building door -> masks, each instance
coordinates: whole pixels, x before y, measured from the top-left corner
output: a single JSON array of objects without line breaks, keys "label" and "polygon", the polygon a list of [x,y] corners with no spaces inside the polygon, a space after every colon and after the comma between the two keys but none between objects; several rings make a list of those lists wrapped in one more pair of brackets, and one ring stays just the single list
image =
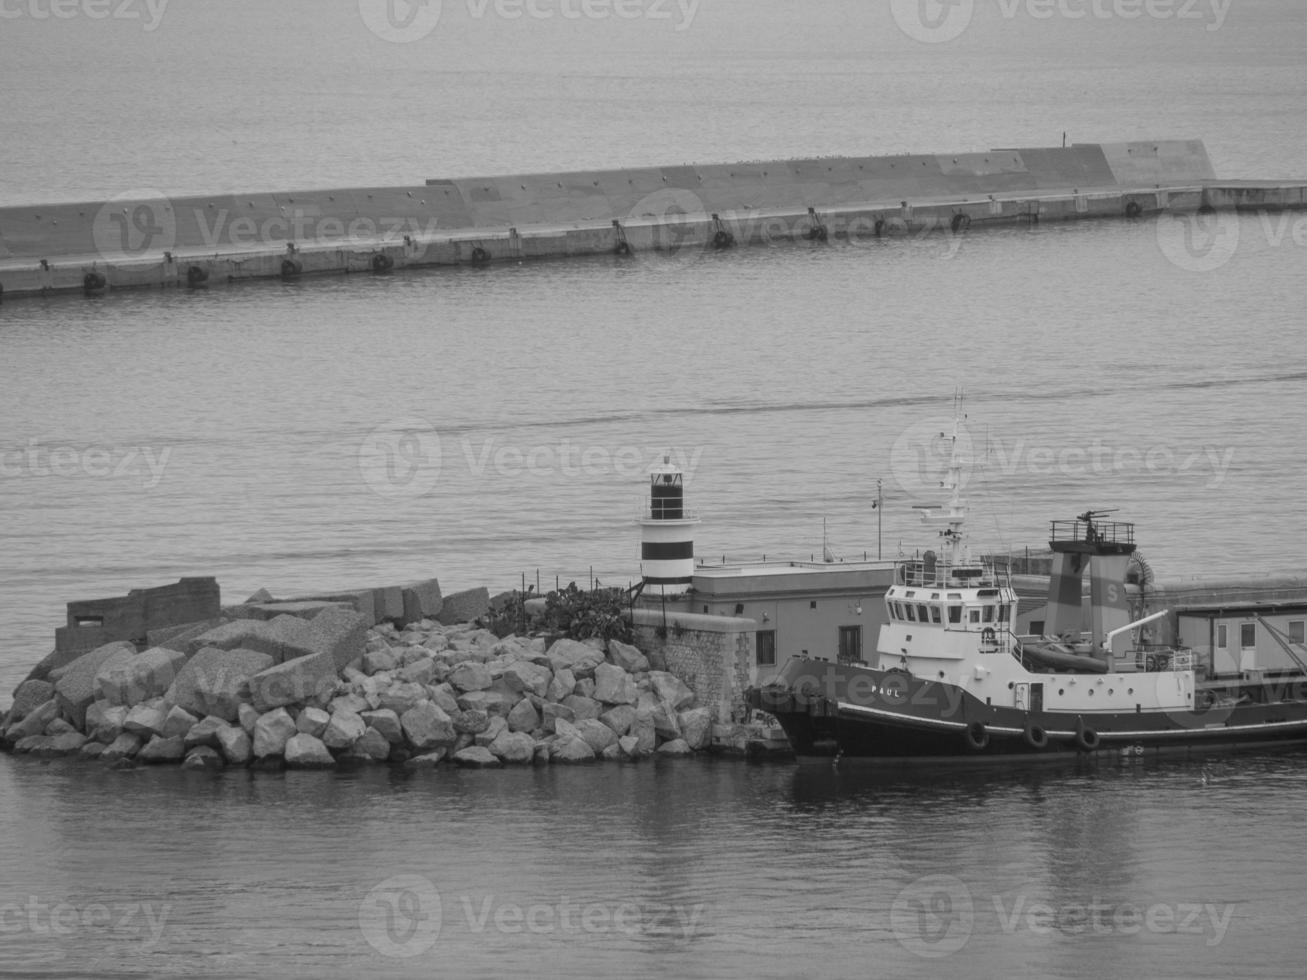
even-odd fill
[{"label": "building door", "polygon": [[862,661],[862,626],[844,626],[839,628],[839,638],[838,663],[858,663]]},{"label": "building door", "polygon": [[775,666],[775,630],[761,630],[756,632],[756,662],[758,666]]}]

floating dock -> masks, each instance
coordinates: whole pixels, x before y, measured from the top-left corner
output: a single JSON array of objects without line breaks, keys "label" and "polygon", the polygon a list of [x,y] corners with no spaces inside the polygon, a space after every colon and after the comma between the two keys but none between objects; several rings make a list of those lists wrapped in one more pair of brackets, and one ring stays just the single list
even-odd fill
[{"label": "floating dock", "polygon": [[1307,208],[1307,181],[1219,181],[1201,140],[1079,144],[1065,147],[998,149],[978,153],[811,159],[456,179],[430,179],[421,185],[172,198],[138,192],[104,202],[0,207],[0,298],[136,288],[208,287],[248,280],[351,273],[376,274],[417,267],[473,265],[580,256],[692,255],[707,249],[796,241],[824,242],[940,231],[957,234],[1005,225],[1216,210],[1278,210]]}]

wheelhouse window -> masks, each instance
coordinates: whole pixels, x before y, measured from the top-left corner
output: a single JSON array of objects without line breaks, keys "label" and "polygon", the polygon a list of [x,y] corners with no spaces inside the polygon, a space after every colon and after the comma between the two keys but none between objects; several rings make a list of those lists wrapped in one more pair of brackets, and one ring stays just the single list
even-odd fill
[{"label": "wheelhouse window", "polygon": [[935,604],[930,605],[931,622],[935,624],[941,624],[941,611],[939,605]]},{"label": "wheelhouse window", "polygon": [[962,620],[961,618],[962,610],[961,606],[955,605],[950,605],[948,608],[948,621],[952,624],[960,624]]},{"label": "wheelhouse window", "polygon": [[909,622],[916,622],[915,609],[913,605],[909,603],[905,603],[904,606],[906,613],[906,617]]},{"label": "wheelhouse window", "polygon": [[1009,604],[1000,604],[998,608],[998,621],[1001,623],[1005,623],[1009,622],[1011,608]]},{"label": "wheelhouse window", "polygon": [[1228,628],[1226,624],[1222,624],[1217,626],[1217,649],[1226,649],[1228,646]]},{"label": "wheelhouse window", "polygon": [[1256,625],[1252,623],[1245,623],[1240,625],[1240,639],[1241,647],[1245,649],[1255,648],[1256,644]]},{"label": "wheelhouse window", "polygon": [[919,603],[917,606],[918,614],[918,621],[924,623],[929,622],[930,617],[929,616],[928,607],[924,604]]},{"label": "wheelhouse window", "polygon": [[995,614],[995,610],[993,606],[986,605],[983,609],[983,620],[986,624],[994,621]]},{"label": "wheelhouse window", "polygon": [[1288,625],[1289,641],[1295,643],[1304,643],[1305,637],[1304,620],[1298,620],[1296,621],[1289,621]]},{"label": "wheelhouse window", "polygon": [[969,609],[968,622],[971,624],[979,624],[980,620],[980,609],[976,608]]}]

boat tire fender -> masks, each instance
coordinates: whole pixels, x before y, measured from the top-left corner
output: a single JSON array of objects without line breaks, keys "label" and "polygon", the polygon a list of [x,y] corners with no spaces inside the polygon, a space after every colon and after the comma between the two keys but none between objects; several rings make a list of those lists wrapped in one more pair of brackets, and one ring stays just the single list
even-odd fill
[{"label": "boat tire fender", "polygon": [[968,725],[964,732],[965,739],[969,747],[977,751],[985,749],[989,742],[989,734],[985,725],[977,721]]},{"label": "boat tire fender", "polygon": [[1031,748],[1038,749],[1042,749],[1047,746],[1049,739],[1047,731],[1041,726],[1032,722],[1026,724],[1023,735],[1026,742]]},{"label": "boat tire fender", "polygon": [[1142,208],[1137,201],[1131,200],[1125,206],[1125,215],[1129,218],[1138,218],[1142,212]]},{"label": "boat tire fender", "polygon": [[1096,730],[1080,721],[1077,725],[1075,736],[1075,742],[1078,748],[1084,751],[1093,751],[1099,748],[1101,739]]}]

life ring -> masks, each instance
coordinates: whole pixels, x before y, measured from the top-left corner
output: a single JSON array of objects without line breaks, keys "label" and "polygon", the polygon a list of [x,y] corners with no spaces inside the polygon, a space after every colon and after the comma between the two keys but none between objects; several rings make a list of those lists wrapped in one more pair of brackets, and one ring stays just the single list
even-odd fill
[{"label": "life ring", "polygon": [[297,261],[287,258],[282,261],[281,266],[281,274],[283,278],[292,278],[298,276],[302,273],[302,265]]},{"label": "life ring", "polygon": [[987,645],[995,645],[997,642],[996,631],[991,627],[984,627],[981,633],[981,643]]},{"label": "life ring", "polygon": [[969,215],[960,212],[954,214],[951,219],[950,224],[951,231],[956,234],[969,228],[971,223],[971,219]]},{"label": "life ring", "polygon": [[713,246],[717,249],[724,249],[732,247],[735,243],[734,235],[723,229],[716,232],[713,239]]},{"label": "life ring", "polygon": [[989,734],[985,725],[978,721],[968,725],[964,731],[964,736],[968,746],[972,749],[978,751],[985,749],[989,743]]},{"label": "life ring", "polygon": [[631,247],[627,241],[619,241],[615,247],[615,253],[619,256],[627,256],[631,255],[632,251]]},{"label": "life ring", "polygon": [[377,252],[372,256],[370,264],[373,272],[383,273],[392,270],[394,266],[394,259],[390,256],[382,252]]},{"label": "life ring", "polygon": [[489,262],[490,258],[490,254],[482,246],[477,246],[472,249],[471,256],[471,262],[474,264],[485,264]]},{"label": "life ring", "polygon": [[84,289],[89,292],[101,290],[105,288],[107,284],[106,278],[101,274],[97,272],[89,272],[84,275],[83,283]]},{"label": "life ring", "polygon": [[1099,747],[1101,739],[1095,729],[1084,724],[1083,720],[1078,720],[1075,734],[1075,742],[1078,748],[1084,751],[1094,751]]},{"label": "life ring", "polygon": [[1042,749],[1046,747],[1049,740],[1047,732],[1043,727],[1032,722],[1028,722],[1025,727],[1023,734],[1024,739],[1031,748],[1038,749]]},{"label": "life ring", "polygon": [[205,284],[209,278],[209,274],[207,270],[197,265],[190,265],[187,270],[187,282],[189,286],[194,287]]},{"label": "life ring", "polygon": [[1125,214],[1127,218],[1138,218],[1142,212],[1142,207],[1136,200],[1130,200],[1125,206]]}]

